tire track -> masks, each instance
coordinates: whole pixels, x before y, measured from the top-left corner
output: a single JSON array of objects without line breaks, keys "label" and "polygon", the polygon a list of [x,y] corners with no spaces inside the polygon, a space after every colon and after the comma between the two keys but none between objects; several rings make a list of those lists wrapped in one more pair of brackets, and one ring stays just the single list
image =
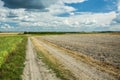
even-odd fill
[{"label": "tire track", "polygon": [[30,39],[29,37],[28,40],[28,44],[26,54],[26,59],[24,71],[22,77],[23,80],[61,80],[57,78],[54,73],[51,73],[49,69],[48,71],[48,69],[44,63],[39,59],[37,57],[36,53],[33,48],[34,48]]}]

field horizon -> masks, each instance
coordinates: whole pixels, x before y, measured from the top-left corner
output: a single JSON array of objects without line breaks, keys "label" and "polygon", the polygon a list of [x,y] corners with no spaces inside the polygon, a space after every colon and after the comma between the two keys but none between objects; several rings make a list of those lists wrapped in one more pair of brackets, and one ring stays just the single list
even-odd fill
[{"label": "field horizon", "polygon": [[120,80],[120,0],[0,0],[0,80]]},{"label": "field horizon", "polygon": [[[16,78],[17,79],[18,78],[21,80],[30,80],[30,76],[32,78],[31,80],[41,79],[44,80],[45,76],[49,79],[50,78],[53,80],[80,80],[78,79],[86,80],[90,79],[91,80],[95,79],[102,80],[106,79],[107,80],[118,80],[120,76],[120,65],[119,61],[120,55],[119,51],[120,45],[119,47],[120,41],[120,32],[30,32],[18,33],[14,32],[16,33],[0,33],[0,58],[1,56],[0,61],[1,65],[0,70],[0,74],[1,80],[8,79],[12,80]],[[17,64],[21,62],[20,66],[15,66],[12,64]],[[12,66],[16,68],[15,72],[14,71],[12,67]],[[23,40],[23,42],[19,42],[16,40]],[[14,60],[18,57],[18,62]],[[7,77],[5,76],[8,74],[12,74]],[[13,44],[15,40],[16,44],[14,46]],[[13,70],[13,72],[9,71],[5,71],[8,70]],[[24,47],[21,47],[16,45],[20,45]],[[18,75],[14,74],[14,73],[18,73],[16,74]],[[4,67],[7,66],[9,67]],[[41,75],[43,76],[38,76]],[[12,76],[14,77],[9,77]]]}]

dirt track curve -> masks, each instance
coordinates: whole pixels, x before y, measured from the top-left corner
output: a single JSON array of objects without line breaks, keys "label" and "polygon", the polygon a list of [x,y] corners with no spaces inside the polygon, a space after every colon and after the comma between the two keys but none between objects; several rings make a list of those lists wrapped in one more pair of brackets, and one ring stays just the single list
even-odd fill
[{"label": "dirt track curve", "polygon": [[42,61],[38,59],[35,50],[34,52],[34,48],[31,42],[30,38],[28,38],[28,42],[26,54],[26,59],[24,71],[22,77],[23,80],[61,80],[57,78],[54,73],[51,72]]}]

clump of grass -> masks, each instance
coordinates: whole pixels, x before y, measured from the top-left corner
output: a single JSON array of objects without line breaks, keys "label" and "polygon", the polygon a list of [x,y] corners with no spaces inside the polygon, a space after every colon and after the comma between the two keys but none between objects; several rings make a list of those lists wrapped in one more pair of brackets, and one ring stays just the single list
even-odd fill
[{"label": "clump of grass", "polygon": [[0,80],[22,80],[21,76],[23,72],[24,66],[25,56],[26,50],[26,46],[27,38],[25,37],[23,37],[23,39],[17,46],[8,56],[5,61],[1,66],[0,71]]}]

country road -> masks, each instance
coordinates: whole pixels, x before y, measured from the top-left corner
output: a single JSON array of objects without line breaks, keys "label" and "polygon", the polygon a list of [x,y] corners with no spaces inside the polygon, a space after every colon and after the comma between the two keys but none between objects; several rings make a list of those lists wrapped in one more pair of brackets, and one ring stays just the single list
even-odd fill
[{"label": "country road", "polygon": [[76,59],[69,55],[68,54],[67,52],[56,47],[51,45],[44,42],[39,38],[32,37],[34,38],[31,39],[34,41],[34,44],[38,44],[37,45],[42,47],[49,52],[49,54],[57,58],[61,63],[63,65],[69,70],[73,73],[77,80],[118,80],[118,78],[116,78],[113,76],[107,73],[97,69],[94,67],[88,64]]},{"label": "country road", "polygon": [[41,60],[37,58],[37,55],[35,51],[32,43],[30,39],[31,38],[28,38],[28,42],[26,54],[26,59],[24,71],[22,77],[23,80],[61,80],[57,78],[54,73],[51,72]]}]

